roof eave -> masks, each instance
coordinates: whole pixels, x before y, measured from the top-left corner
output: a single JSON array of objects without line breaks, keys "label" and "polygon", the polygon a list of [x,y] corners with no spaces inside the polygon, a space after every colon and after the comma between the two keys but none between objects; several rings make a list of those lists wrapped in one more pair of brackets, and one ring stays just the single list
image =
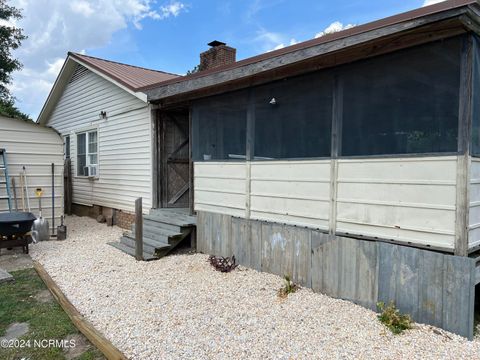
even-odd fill
[{"label": "roof eave", "polygon": [[56,79],[54,84],[40,112],[36,122],[40,124],[45,125],[50,115],[61,96],[75,69],[77,64],[82,65],[90,71],[103,78],[146,103],[147,101],[147,97],[146,93],[132,89],[108,76],[103,72],[82,61],[73,53],[69,52],[60,72]]},{"label": "roof eave", "polygon": [[321,57],[328,54],[355,46],[361,46],[375,40],[409,31],[435,23],[457,18],[473,31],[478,21],[479,3],[470,3],[437,12],[431,12],[426,15],[414,18],[410,18],[384,26],[368,29],[367,23],[363,28],[367,28],[347,36],[339,35],[337,39],[317,44],[306,48],[292,46],[293,50],[278,55],[254,62],[241,65],[242,61],[236,66],[202,75],[200,74],[190,79],[184,79],[177,81],[170,81],[151,89],[144,89],[150,102],[158,102],[164,99],[178,96],[187,97],[189,93],[194,93],[205,89],[248,78],[261,73],[275,70],[289,65],[293,63]]}]

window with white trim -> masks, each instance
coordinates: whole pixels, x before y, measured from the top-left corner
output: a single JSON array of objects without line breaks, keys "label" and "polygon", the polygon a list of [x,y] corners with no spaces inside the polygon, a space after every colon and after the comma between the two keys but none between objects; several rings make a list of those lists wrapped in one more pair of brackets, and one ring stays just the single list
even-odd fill
[{"label": "window with white trim", "polygon": [[92,130],[77,134],[77,176],[97,176],[98,158],[98,136],[96,130]]}]

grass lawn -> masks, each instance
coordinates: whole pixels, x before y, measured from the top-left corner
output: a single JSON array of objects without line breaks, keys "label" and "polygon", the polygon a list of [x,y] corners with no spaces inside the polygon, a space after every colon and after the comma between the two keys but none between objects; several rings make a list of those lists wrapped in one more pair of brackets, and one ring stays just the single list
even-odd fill
[{"label": "grass lawn", "polygon": [[[13,323],[29,323],[29,331],[19,339],[25,340],[25,348],[8,348],[0,347],[0,359],[4,360],[21,358],[30,359],[80,359],[84,360],[91,359],[103,359],[102,354],[81,335],[57,302],[53,299],[40,300],[37,295],[42,292],[45,294],[46,287],[33,268],[11,272],[15,279],[14,282],[0,284],[0,337],[4,336],[8,327]],[[61,340],[74,336],[76,343],[80,342],[85,345],[85,351],[75,356],[71,353],[66,353],[63,349],[53,346],[40,346],[42,340]]]}]

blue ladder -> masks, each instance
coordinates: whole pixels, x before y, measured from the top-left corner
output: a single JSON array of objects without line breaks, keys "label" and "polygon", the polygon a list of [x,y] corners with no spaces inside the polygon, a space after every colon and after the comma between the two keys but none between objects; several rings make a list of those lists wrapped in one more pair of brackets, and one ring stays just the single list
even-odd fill
[{"label": "blue ladder", "polygon": [[8,173],[7,155],[5,149],[0,149],[0,156],[2,160],[0,164],[0,186],[5,186],[5,192],[6,196],[4,196],[0,192],[0,200],[7,200],[8,204],[9,211],[11,212],[12,210],[12,205],[10,185],[10,181]]}]

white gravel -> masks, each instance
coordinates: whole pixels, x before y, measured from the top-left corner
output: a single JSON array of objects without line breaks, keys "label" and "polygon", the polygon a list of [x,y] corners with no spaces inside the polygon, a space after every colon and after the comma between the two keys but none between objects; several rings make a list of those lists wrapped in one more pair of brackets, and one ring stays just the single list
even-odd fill
[{"label": "white gravel", "polygon": [[68,240],[61,242],[45,242],[31,246],[31,256],[43,265],[77,309],[124,354],[131,359],[297,359],[315,358],[328,359],[480,359],[480,339],[470,342],[463,338],[429,326],[419,325],[401,335],[393,335],[378,321],[374,312],[348,302],[335,299],[303,289],[281,300],[276,293],[283,283],[281,277],[242,268],[228,274],[215,272],[207,262],[207,255],[172,255],[157,261],[138,263],[131,257],[106,244],[121,237],[122,229],[101,224],[89,218],[69,217],[66,222],[68,227]]}]

